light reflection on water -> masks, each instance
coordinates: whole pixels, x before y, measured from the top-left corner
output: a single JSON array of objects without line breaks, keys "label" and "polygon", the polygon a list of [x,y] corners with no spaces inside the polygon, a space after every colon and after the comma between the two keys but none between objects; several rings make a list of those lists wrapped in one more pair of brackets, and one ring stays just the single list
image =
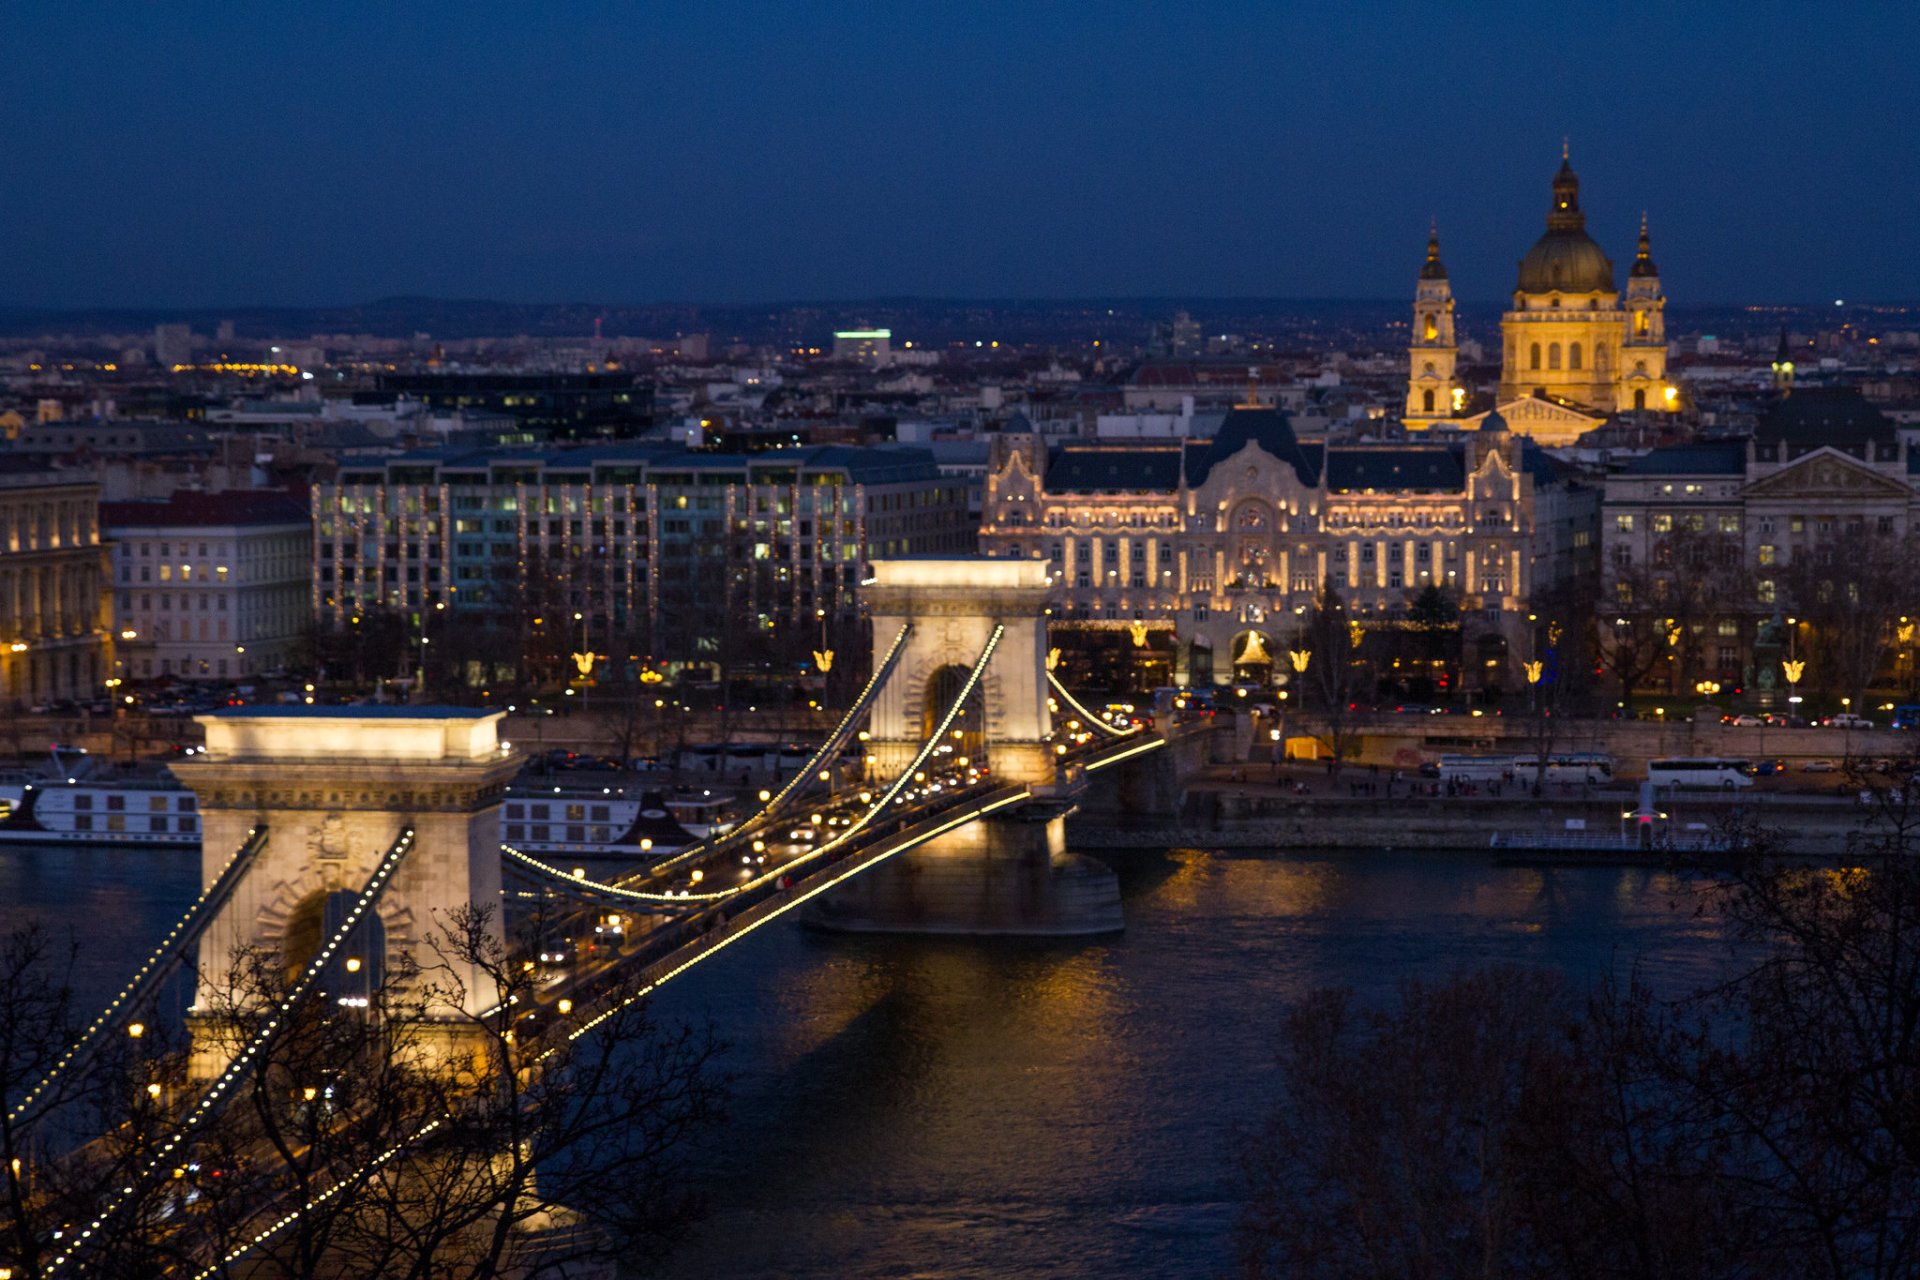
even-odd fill
[{"label": "light reflection on water", "polygon": [[671,1261],[671,1276],[1215,1276],[1225,1271],[1234,1131],[1258,1119],[1273,1091],[1272,1040],[1282,1006],[1318,984],[1343,983],[1377,998],[1402,981],[1495,961],[1554,966],[1581,984],[1637,963],[1662,988],[1676,993],[1719,972],[1727,953],[1711,923],[1696,918],[1686,883],[1648,869],[1503,867],[1459,854],[1284,857],[1177,851],[1126,865],[1128,932],[1114,939],[1067,944],[828,936],[776,929],[744,948],[735,968],[696,973],[658,1002],[665,1017],[710,1017],[735,1046],[728,1063],[738,1074],[734,1123],[701,1161],[714,1213]]},{"label": "light reflection on water", "polygon": [[[1687,883],[1649,868],[1504,867],[1459,853],[1282,856],[1178,850],[1124,862],[1128,930],[1115,938],[1069,943],[823,936],[787,925],[763,930],[664,992],[656,1009],[665,1019],[710,1019],[733,1047],[725,1062],[736,1077],[732,1122],[695,1159],[714,1212],[668,1263],[672,1277],[1218,1276],[1226,1269],[1225,1233],[1233,1212],[1232,1135],[1259,1117],[1273,1093],[1272,1040],[1282,1006],[1316,985],[1339,982],[1378,998],[1400,982],[1494,961],[1553,966],[1581,985],[1633,965],[1669,993],[1707,981],[1723,970],[1728,952],[1711,918],[1696,917]],[[0,848],[0,908],[9,927],[33,911],[85,943],[78,980],[96,1003],[130,972],[197,892],[198,858],[192,851]]]}]

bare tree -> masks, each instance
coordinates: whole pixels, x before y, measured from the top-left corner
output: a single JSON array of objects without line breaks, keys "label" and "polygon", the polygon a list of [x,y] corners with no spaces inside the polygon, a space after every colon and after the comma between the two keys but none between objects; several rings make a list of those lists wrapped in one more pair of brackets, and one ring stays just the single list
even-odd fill
[{"label": "bare tree", "polygon": [[1877,532],[1859,520],[1808,547],[1797,549],[1779,581],[1793,611],[1807,626],[1805,656],[1816,685],[1837,692],[1858,709],[1894,643],[1898,618],[1916,611],[1913,567],[1920,552],[1920,540]]},{"label": "bare tree", "polygon": [[1355,695],[1363,679],[1363,669],[1357,655],[1366,635],[1358,622],[1351,617],[1331,577],[1324,582],[1319,596],[1308,616],[1303,635],[1309,657],[1303,687],[1311,690],[1319,703],[1336,771],[1343,766],[1351,747],[1349,737]]},{"label": "bare tree", "polygon": [[[0,1125],[0,1141],[19,1153],[3,1247],[18,1276],[38,1275],[65,1244],[55,1235],[115,1204],[83,1244],[88,1273],[127,1277],[196,1270],[232,1257],[242,1272],[306,1278],[350,1275],[479,1278],[553,1276],[585,1261],[643,1257],[677,1235],[698,1210],[679,1162],[688,1136],[719,1118],[722,1086],[710,1067],[719,1046],[706,1030],[658,1028],[641,1002],[608,1001],[536,1012],[543,974],[502,941],[489,908],[463,908],[441,922],[420,959],[329,976],[329,989],[290,1004],[288,958],[254,949],[237,953],[225,979],[203,994],[197,1051],[223,1060],[247,1043],[263,1044],[230,1104],[190,1131],[175,1128],[201,1087],[186,1080],[184,1054],[153,1030],[138,1042],[155,1050],[90,1065],[62,1094],[64,1133],[101,1135],[65,1155]],[[0,1068],[10,1107],[22,1085],[72,1034],[71,997],[45,947],[19,942],[0,956],[0,1036],[45,1027],[14,1069]]]}]

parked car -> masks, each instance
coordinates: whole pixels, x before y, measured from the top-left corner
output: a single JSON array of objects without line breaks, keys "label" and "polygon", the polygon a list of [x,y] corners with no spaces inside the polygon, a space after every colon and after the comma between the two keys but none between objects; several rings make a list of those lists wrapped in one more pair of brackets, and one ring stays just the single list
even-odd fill
[{"label": "parked car", "polygon": [[1870,729],[1874,727],[1873,722],[1865,717],[1850,713],[1841,713],[1824,718],[1822,724],[1827,727],[1835,727],[1849,729]]},{"label": "parked car", "polygon": [[1756,727],[1763,726],[1766,722],[1760,715],[1747,713],[1723,717],[1723,722],[1738,727]]},{"label": "parked car", "polygon": [[1828,773],[1835,772],[1837,767],[1834,761],[1826,759],[1816,759],[1802,762],[1799,766],[1799,770],[1804,773]]}]

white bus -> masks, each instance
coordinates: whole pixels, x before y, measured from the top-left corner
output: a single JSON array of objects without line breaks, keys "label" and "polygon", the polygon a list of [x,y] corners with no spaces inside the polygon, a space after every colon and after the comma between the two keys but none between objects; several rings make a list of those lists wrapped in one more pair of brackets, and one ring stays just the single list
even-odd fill
[{"label": "white bus", "polygon": [[1732,790],[1753,786],[1751,763],[1743,759],[1696,757],[1650,760],[1648,767],[1648,780],[1657,788],[1694,788]]},{"label": "white bus", "polygon": [[[1611,756],[1601,753],[1552,753],[1547,758],[1544,781],[1551,784],[1610,784],[1613,778],[1613,762]],[[1536,781],[1539,759],[1538,755],[1520,755],[1513,758],[1513,769],[1516,780],[1530,784]]]},{"label": "white bus", "polygon": [[1438,762],[1439,776],[1446,781],[1497,782],[1509,776],[1514,767],[1514,757],[1503,755],[1442,755]]}]

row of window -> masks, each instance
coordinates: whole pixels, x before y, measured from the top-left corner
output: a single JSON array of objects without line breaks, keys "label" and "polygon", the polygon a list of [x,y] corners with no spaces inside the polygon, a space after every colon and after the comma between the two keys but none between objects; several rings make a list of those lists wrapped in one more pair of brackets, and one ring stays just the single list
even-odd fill
[{"label": "row of window", "polygon": [[[166,816],[151,816],[146,821],[145,830],[150,833],[171,833],[191,834],[199,831],[197,818],[188,815],[173,819]],[[126,816],[119,814],[104,815],[104,824],[96,828],[94,814],[80,813],[74,817],[74,830],[80,832],[102,831],[109,833],[119,833],[129,831]]]},{"label": "row of window", "polygon": [[[1739,534],[1742,529],[1742,515],[1735,513],[1721,513],[1711,516],[1704,513],[1660,513],[1648,514],[1645,526],[1653,533],[1664,534],[1679,528],[1690,532],[1704,532],[1711,527],[1724,534]],[[1788,533],[1805,533],[1810,525],[1818,534],[1832,534],[1840,522],[1838,517],[1827,515],[1816,516],[1792,515],[1786,518]],[[1613,520],[1616,533],[1631,534],[1638,528],[1639,517],[1634,514],[1617,514]],[[1883,536],[1891,536],[1896,530],[1896,518],[1891,515],[1874,516],[1874,531]],[[1754,517],[1754,529],[1763,536],[1778,532],[1778,518],[1771,516]],[[1858,533],[1865,529],[1865,516],[1845,517],[1847,531]]]}]

